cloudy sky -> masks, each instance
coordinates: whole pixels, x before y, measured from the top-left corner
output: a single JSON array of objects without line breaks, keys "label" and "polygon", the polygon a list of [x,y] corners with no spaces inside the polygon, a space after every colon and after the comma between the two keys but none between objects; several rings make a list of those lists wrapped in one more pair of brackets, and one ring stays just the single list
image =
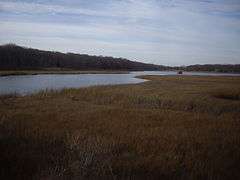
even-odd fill
[{"label": "cloudy sky", "polygon": [[122,57],[149,63],[168,65],[181,65],[215,63],[240,63],[240,0],[0,0],[0,44],[13,43],[20,45],[42,49],[66,52],[71,52],[118,57]]}]

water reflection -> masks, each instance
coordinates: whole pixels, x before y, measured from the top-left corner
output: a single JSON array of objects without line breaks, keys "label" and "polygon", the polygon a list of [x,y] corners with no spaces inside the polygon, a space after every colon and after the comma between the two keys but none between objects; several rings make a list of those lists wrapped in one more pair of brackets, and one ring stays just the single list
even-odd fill
[{"label": "water reflection", "polygon": [[[0,94],[7,94],[16,93],[24,95],[33,93],[37,92],[41,90],[50,89],[75,88],[92,86],[95,85],[104,85],[121,84],[125,84],[140,83],[146,81],[142,79],[135,78],[135,76],[142,75],[175,75],[178,73],[171,71],[142,71],[140,72],[132,72],[128,74],[78,74],[68,75],[64,74],[42,75],[28,75],[10,76],[0,77]],[[210,76],[208,75],[217,76],[222,75],[226,76],[235,75],[237,74],[206,73],[190,72],[184,72],[184,75],[191,75]]]}]

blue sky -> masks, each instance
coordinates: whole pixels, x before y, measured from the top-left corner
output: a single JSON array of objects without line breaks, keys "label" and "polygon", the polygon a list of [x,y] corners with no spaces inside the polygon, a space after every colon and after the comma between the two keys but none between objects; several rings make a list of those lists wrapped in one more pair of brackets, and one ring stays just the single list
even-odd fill
[{"label": "blue sky", "polygon": [[119,57],[150,63],[169,65],[181,65],[215,63],[234,64],[240,63],[240,0],[0,0],[0,44],[10,43],[14,43],[25,46],[48,50]]}]

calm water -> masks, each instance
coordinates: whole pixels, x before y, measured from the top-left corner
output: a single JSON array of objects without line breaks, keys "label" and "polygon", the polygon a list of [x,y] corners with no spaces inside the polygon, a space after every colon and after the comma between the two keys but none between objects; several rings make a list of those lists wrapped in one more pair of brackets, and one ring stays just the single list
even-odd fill
[{"label": "calm water", "polygon": [[[54,89],[73,88],[86,87],[96,85],[124,84],[140,83],[146,81],[142,79],[135,78],[135,76],[142,75],[176,75],[176,72],[166,71],[146,71],[144,72],[132,72],[129,74],[88,74],[62,75],[58,74],[48,75],[28,75],[12,76],[8,76],[0,77],[0,94],[8,94],[15,93],[24,95],[39,92],[37,91],[48,89]],[[210,76],[208,75],[215,76],[221,76],[219,75],[229,76],[233,75],[236,76],[236,74],[207,73],[185,72],[184,71],[184,75],[193,75]],[[237,75],[240,76],[240,74]]]}]

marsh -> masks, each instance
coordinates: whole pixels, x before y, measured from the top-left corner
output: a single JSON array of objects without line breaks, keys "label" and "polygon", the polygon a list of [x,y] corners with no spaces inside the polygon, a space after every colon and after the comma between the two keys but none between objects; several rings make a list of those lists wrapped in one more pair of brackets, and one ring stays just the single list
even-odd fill
[{"label": "marsh", "polygon": [[114,179],[239,179],[240,157],[240,77],[198,76],[158,76],[154,75],[138,77],[150,80],[142,83],[125,85],[96,86],[76,89],[66,89],[58,91],[43,91],[32,95],[22,96],[10,95],[0,96],[0,114],[1,120],[0,143],[1,153],[0,158],[1,178],[6,179]]}]

